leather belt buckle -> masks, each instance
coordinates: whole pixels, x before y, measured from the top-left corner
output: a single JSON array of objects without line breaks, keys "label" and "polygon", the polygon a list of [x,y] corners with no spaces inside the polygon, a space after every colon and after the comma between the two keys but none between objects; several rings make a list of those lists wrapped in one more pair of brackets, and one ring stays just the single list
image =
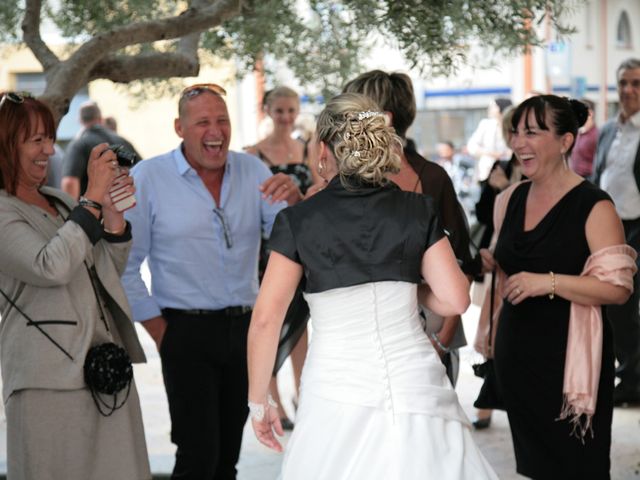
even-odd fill
[{"label": "leather belt buckle", "polygon": [[249,306],[231,306],[233,307],[228,307],[222,310],[226,316],[241,316],[245,314],[250,312],[253,308]]}]

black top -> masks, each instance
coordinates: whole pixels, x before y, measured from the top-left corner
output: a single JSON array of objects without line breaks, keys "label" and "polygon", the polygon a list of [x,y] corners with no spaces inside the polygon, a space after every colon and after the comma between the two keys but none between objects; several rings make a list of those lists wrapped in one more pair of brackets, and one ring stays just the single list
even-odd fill
[{"label": "black top", "polygon": [[306,162],[307,160],[307,147],[305,143],[303,158],[303,163],[288,163],[276,165],[262,152],[258,149],[257,153],[260,159],[267,164],[273,174],[282,173],[289,175],[294,183],[300,190],[303,195],[306,194],[307,189],[313,184],[313,177],[310,169]]},{"label": "black top", "polygon": [[423,193],[432,197],[435,203],[436,209],[439,216],[440,226],[445,230],[462,270],[467,274],[474,272],[476,268],[474,264],[470,249],[469,231],[465,213],[458,200],[451,178],[441,166],[421,156],[413,150],[405,148],[404,153],[409,164],[418,176],[421,184]]},{"label": "black top", "polygon": [[413,283],[421,283],[421,260],[425,251],[445,235],[440,227],[433,201],[429,196],[402,191],[393,183],[383,186],[375,186],[358,182],[353,178],[347,179],[347,189],[336,175],[326,188],[307,200],[280,212],[276,218],[270,239],[270,248],[303,265],[306,279],[306,291],[312,293],[377,281],[405,281]]},{"label": "black top", "polygon": [[[478,249],[489,247],[494,230],[493,219],[493,212],[496,196],[501,192],[490,185],[488,179],[481,182],[481,194],[479,199],[475,206],[475,212],[478,222],[486,226],[479,244],[477,245]],[[514,153],[510,160],[504,161],[499,160],[494,163],[491,169],[492,173],[496,168],[500,168],[505,172],[505,176],[510,180],[514,167],[518,161]],[[520,180],[526,180],[526,176],[522,176]]]},{"label": "black top", "polygon": [[95,146],[101,143],[120,144],[140,158],[140,156],[131,143],[116,133],[109,130],[103,126],[95,124],[85,129],[78,138],[74,139],[69,145],[64,156],[62,167],[62,176],[76,177],[80,179],[80,194],[85,193],[88,183],[87,167],[91,151]]}]

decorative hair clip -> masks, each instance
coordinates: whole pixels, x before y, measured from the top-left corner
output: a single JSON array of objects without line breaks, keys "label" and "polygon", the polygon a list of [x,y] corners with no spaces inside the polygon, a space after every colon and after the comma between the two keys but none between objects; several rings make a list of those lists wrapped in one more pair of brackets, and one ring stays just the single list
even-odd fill
[{"label": "decorative hair clip", "polygon": [[358,112],[357,116],[358,120],[361,120],[375,116],[383,116],[383,112],[373,111],[364,111],[362,112]]},{"label": "decorative hair clip", "polygon": [[353,156],[358,157],[362,156],[361,155],[361,152],[357,150],[353,152]]}]

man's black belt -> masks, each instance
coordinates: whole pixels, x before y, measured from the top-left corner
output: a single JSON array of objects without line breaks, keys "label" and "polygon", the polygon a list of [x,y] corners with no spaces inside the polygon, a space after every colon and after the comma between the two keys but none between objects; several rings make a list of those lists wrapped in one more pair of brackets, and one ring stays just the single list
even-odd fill
[{"label": "man's black belt", "polygon": [[199,316],[217,316],[234,317],[243,315],[252,311],[252,306],[231,306],[223,309],[216,310],[200,309],[184,309],[166,308],[162,311],[172,314],[177,314]]}]

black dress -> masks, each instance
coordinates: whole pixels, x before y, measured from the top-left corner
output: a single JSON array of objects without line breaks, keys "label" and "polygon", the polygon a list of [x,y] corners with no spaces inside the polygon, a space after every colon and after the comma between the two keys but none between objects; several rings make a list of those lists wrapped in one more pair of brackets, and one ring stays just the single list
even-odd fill
[{"label": "black dress", "polygon": [[[274,369],[275,375],[305,332],[309,316],[309,308],[302,295],[304,283],[300,284],[288,309],[283,325],[280,336]],[[258,157],[265,162],[273,174],[284,173],[288,175],[304,195],[313,182],[312,172],[307,164],[307,147],[305,143],[303,158],[303,163],[292,163],[276,165],[262,152],[258,150]],[[269,254],[268,241],[262,239],[259,263],[259,278],[262,279],[267,263]]]},{"label": "black dress", "polygon": [[[602,370],[599,385],[596,412],[593,418],[594,437],[587,435],[584,443],[570,435],[572,428],[568,420],[557,421],[561,410],[564,367],[570,307],[570,302],[557,296],[552,300],[546,295],[527,299],[515,307],[505,300],[498,324],[495,349],[495,365],[498,384],[503,394],[512,434],[518,473],[537,479],[609,479],[611,427],[613,409],[614,363],[611,328],[608,321],[604,318]],[[526,181],[514,191],[509,202],[495,252],[496,260],[508,276],[521,271],[579,275],[590,253],[585,233],[586,220],[592,208],[599,201],[611,198],[588,181],[584,181],[567,193],[531,231],[524,231],[525,205],[531,183]]]},{"label": "black dress", "polygon": [[275,165],[264,153],[259,150],[257,152],[258,156],[270,169],[273,174],[282,173],[289,175],[293,182],[300,190],[303,195],[306,194],[307,189],[313,184],[313,178],[310,167],[307,164],[307,147],[305,143],[302,163],[290,163]]}]

